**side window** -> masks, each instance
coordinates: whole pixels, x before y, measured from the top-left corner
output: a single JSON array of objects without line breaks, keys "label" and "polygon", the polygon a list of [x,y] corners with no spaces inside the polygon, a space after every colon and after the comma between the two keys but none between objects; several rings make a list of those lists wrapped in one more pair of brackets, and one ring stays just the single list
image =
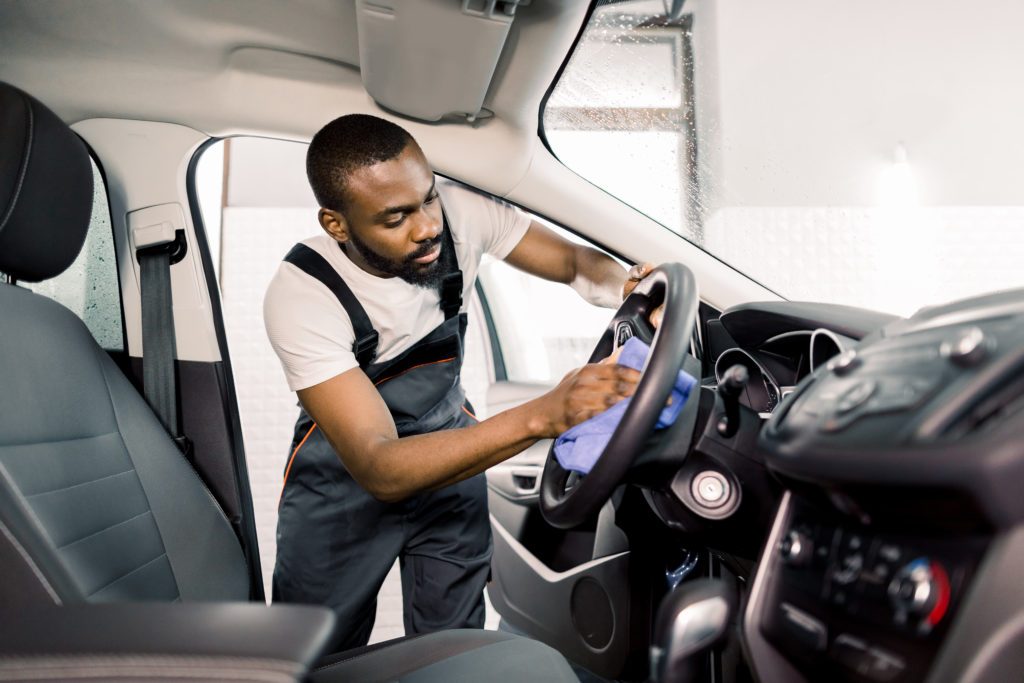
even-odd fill
[{"label": "side window", "polygon": [[109,351],[124,351],[123,321],[112,227],[105,183],[98,167],[93,160],[94,195],[91,220],[85,243],[73,264],[57,277],[38,283],[18,282],[24,287],[55,300],[71,310],[82,319],[101,347]]},{"label": "side window", "polygon": [[[493,258],[485,258],[480,267],[479,275],[500,353],[494,355],[504,363],[505,379],[516,382],[555,384],[570,370],[585,364],[613,314],[611,310],[589,304],[567,286],[533,277]],[[587,242],[567,231],[541,220],[548,227],[564,238],[579,243]]]}]

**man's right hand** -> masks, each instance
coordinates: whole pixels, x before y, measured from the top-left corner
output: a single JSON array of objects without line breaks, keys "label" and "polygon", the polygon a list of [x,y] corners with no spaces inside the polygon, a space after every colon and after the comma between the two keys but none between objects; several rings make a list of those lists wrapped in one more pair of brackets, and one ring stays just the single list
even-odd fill
[{"label": "man's right hand", "polygon": [[586,365],[568,373],[556,387],[539,399],[547,409],[544,414],[547,422],[541,430],[543,436],[553,439],[568,429],[601,413],[635,392],[641,373],[637,370],[616,364],[613,357],[604,362]]}]

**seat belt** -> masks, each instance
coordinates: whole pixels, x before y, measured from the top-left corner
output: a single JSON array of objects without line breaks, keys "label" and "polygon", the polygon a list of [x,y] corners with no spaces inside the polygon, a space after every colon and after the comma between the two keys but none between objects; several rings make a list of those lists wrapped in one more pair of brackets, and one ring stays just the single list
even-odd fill
[{"label": "seat belt", "polygon": [[181,433],[178,411],[177,383],[174,362],[176,355],[176,343],[173,317],[170,266],[184,255],[184,249],[177,249],[179,240],[172,223],[166,222],[133,230],[140,272],[142,341],[143,347],[143,386],[145,398],[185,457],[191,456],[192,442]]}]

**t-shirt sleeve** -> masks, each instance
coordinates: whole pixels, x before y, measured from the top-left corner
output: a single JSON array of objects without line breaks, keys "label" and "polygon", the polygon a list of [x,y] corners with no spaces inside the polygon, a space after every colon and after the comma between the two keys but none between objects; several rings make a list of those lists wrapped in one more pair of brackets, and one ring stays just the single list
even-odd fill
[{"label": "t-shirt sleeve", "polygon": [[352,348],[354,333],[348,316],[327,287],[290,264],[282,263],[269,286],[263,302],[264,322],[268,338],[281,363],[290,389],[296,391],[316,385],[358,366]]},{"label": "t-shirt sleeve", "polygon": [[490,254],[499,259],[504,259],[518,244],[527,231],[531,222],[530,217],[518,208],[505,201],[455,183],[451,183],[445,197],[446,205],[456,209],[463,222],[472,226],[472,234],[478,243],[481,252]]}]

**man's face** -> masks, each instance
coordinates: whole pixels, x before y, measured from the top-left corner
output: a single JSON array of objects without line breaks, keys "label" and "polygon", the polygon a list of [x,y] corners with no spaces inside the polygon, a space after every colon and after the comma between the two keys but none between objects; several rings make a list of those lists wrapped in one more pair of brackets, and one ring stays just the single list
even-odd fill
[{"label": "man's face", "polygon": [[350,174],[346,195],[348,199],[344,213],[328,212],[339,219],[337,233],[325,225],[329,233],[342,244],[347,255],[364,270],[380,277],[397,276],[413,284],[429,288],[436,287],[444,275],[451,271],[454,255],[444,253],[442,240],[443,219],[432,172],[422,152],[415,143],[410,143],[397,158],[358,169]]}]

